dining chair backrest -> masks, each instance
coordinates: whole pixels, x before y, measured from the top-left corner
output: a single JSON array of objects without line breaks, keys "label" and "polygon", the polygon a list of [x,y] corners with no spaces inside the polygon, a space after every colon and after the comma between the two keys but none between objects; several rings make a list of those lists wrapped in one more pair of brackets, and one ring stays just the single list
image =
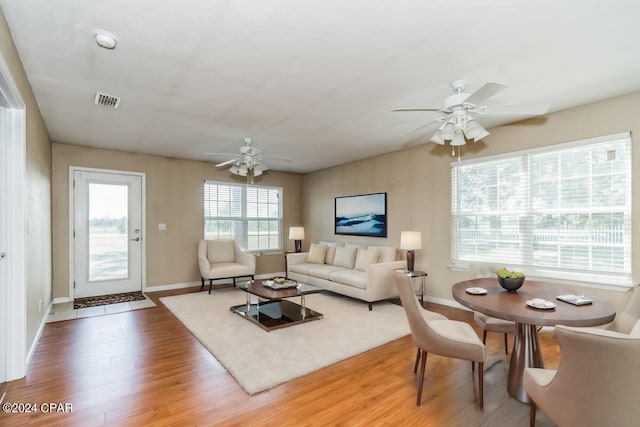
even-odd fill
[{"label": "dining chair backrest", "polygon": [[[399,295],[410,327],[414,343],[419,347],[425,349],[429,348],[427,338],[430,334],[429,328],[421,312],[426,310],[420,306],[417,298],[413,292],[411,278],[405,274],[398,272],[394,272],[394,276]],[[447,319],[443,316],[438,317]]]},{"label": "dining chair backrest", "polygon": [[636,285],[632,291],[628,302],[624,309],[616,315],[616,317],[607,329],[621,333],[629,334],[638,320],[640,319],[640,285]]},{"label": "dining chair backrest", "polygon": [[532,369],[533,376],[529,376],[529,368],[525,376],[525,389],[540,409],[558,425],[577,426],[620,426],[635,425],[640,415],[640,402],[638,398],[640,391],[640,338],[597,328],[577,328],[558,325],[555,331],[561,354],[560,364],[550,382],[540,375],[541,382],[532,381],[536,374],[550,370]]}]

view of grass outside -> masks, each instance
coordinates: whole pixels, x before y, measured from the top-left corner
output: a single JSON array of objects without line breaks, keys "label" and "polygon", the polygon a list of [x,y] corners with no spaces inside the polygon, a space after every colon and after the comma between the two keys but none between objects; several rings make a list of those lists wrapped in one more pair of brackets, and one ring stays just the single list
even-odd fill
[{"label": "view of grass outside", "polygon": [[89,282],[121,279],[128,278],[128,187],[123,185],[89,183]]}]

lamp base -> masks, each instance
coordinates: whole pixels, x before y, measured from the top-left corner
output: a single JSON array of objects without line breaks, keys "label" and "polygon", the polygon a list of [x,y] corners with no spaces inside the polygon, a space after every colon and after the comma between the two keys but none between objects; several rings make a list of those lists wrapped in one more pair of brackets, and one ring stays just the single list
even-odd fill
[{"label": "lamp base", "polygon": [[294,243],[295,247],[295,251],[296,253],[300,253],[302,250],[302,241],[300,240],[295,240]]},{"label": "lamp base", "polygon": [[408,249],[406,259],[407,257],[407,270],[410,271],[414,271],[415,253],[413,250],[409,250]]}]

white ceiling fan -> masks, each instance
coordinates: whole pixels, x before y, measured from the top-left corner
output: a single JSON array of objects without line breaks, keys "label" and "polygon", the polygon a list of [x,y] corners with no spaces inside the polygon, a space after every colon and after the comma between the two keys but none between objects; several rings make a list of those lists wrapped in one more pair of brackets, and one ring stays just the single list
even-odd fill
[{"label": "white ceiling fan", "polygon": [[253,177],[261,176],[263,172],[269,170],[269,167],[263,163],[263,157],[266,157],[282,161],[292,162],[290,159],[285,159],[268,156],[263,156],[262,150],[252,146],[252,139],[248,137],[244,139],[244,145],[239,146],[237,154],[221,153],[205,153],[206,155],[225,156],[234,156],[232,159],[216,164],[215,167],[221,167],[230,166],[229,171],[235,175],[246,176],[251,183],[253,183]]},{"label": "white ceiling fan", "polygon": [[444,122],[430,140],[436,144],[444,145],[446,141],[450,141],[450,145],[454,147],[464,145],[467,139],[477,141],[490,134],[477,120],[483,115],[507,115],[518,116],[517,120],[544,114],[548,111],[548,105],[543,104],[523,105],[482,105],[483,102],[505,89],[506,85],[495,82],[489,82],[471,94],[465,91],[468,81],[464,80],[455,80],[450,85],[455,93],[445,98],[441,108],[398,108],[393,110],[394,112],[415,111],[435,111],[446,114],[409,131],[405,135],[416,131],[436,122]]}]

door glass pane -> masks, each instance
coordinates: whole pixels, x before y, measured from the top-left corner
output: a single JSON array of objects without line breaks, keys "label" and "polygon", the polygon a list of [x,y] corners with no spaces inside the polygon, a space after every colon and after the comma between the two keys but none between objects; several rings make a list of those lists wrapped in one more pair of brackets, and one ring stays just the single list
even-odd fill
[{"label": "door glass pane", "polygon": [[89,183],[89,282],[128,278],[128,185]]}]

